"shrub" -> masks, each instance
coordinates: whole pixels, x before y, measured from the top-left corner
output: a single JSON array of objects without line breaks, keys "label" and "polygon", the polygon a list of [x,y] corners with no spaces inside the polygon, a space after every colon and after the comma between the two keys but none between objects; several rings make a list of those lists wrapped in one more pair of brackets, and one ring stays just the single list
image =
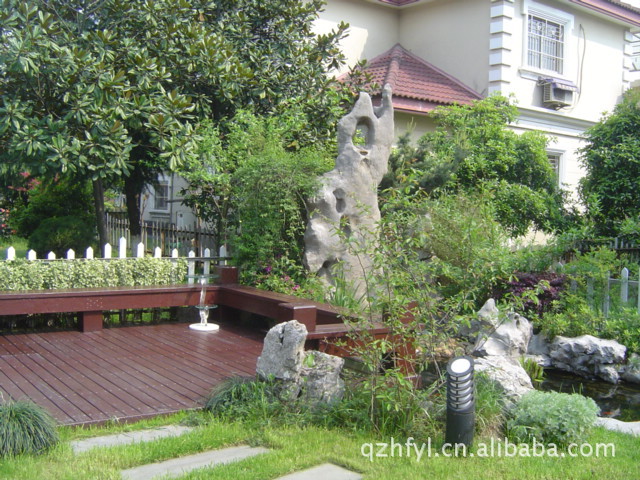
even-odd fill
[{"label": "shrub", "polygon": [[564,275],[551,272],[539,273],[516,272],[508,282],[494,292],[494,297],[499,299],[505,297],[510,297],[522,300],[522,307],[525,314],[533,314],[539,317],[552,310],[554,303],[559,300],[562,293],[566,287],[566,277]]},{"label": "shrub", "polygon": [[58,443],[59,439],[55,421],[44,409],[29,401],[9,401],[0,405],[0,456],[5,457],[23,454],[38,454],[43,452]]},{"label": "shrub", "polygon": [[86,259],[66,260],[46,262],[21,259],[0,262],[0,290],[20,291],[45,289],[90,288],[121,286],[136,286],[169,285],[183,282],[187,272],[187,261],[183,259],[171,260],[145,257],[143,258],[115,259],[110,260],[98,259]]},{"label": "shrub", "polygon": [[66,216],[62,217],[56,217],[43,220],[28,238],[28,247],[42,254],[50,252],[54,252],[57,257],[64,257],[70,248],[77,252],[95,242],[95,230],[92,224],[88,222],[84,219],[72,216]]},{"label": "shrub", "polygon": [[507,434],[510,440],[516,443],[530,443],[534,438],[541,443],[553,443],[559,446],[565,446],[582,441],[589,432],[597,417],[599,409],[593,400],[578,394],[571,394],[552,392],[531,391],[523,396],[510,413],[510,417],[507,421]]}]

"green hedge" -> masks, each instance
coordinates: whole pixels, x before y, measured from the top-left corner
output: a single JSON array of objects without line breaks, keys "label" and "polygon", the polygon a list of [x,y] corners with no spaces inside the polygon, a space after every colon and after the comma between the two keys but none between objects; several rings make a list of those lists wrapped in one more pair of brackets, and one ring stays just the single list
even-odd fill
[{"label": "green hedge", "polygon": [[187,273],[187,259],[162,259],[146,257],[142,258],[114,259],[109,260],[99,259],[85,259],[50,261],[30,261],[23,259],[0,262],[0,291],[15,291],[49,289],[90,288],[125,286],[140,286],[167,285],[184,283]]}]

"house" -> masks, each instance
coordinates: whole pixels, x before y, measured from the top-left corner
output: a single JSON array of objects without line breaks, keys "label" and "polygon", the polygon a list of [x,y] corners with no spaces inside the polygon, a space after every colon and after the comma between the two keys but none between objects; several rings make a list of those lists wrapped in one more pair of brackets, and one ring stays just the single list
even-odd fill
[{"label": "house", "polygon": [[316,25],[318,34],[330,30],[343,20],[350,24],[349,36],[343,41],[342,47],[350,65],[362,59],[370,60],[369,71],[379,80],[389,81],[394,89],[394,105],[398,132],[411,129],[415,137],[430,129],[429,111],[439,105],[459,103],[495,93],[515,96],[520,113],[519,121],[513,127],[516,131],[537,130],[550,135],[548,155],[557,170],[560,183],[573,192],[583,172],[580,167],[578,151],[584,131],[596,123],[605,111],[611,111],[623,93],[638,78],[636,54],[640,52],[637,34],[640,29],[640,1],[625,3],[616,0],[329,0]]}]

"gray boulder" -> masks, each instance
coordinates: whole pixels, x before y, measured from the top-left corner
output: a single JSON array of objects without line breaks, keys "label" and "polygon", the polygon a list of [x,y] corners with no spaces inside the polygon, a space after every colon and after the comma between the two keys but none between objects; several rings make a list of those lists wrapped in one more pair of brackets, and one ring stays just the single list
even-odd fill
[{"label": "gray boulder", "polygon": [[495,300],[491,298],[485,302],[482,308],[478,311],[475,319],[471,320],[469,326],[463,325],[459,330],[460,335],[468,339],[471,343],[475,343],[481,331],[488,332],[495,330],[498,326],[500,321],[499,316],[499,311],[495,304]]},{"label": "gray boulder", "polygon": [[265,338],[262,353],[258,359],[256,369],[258,377],[264,379],[271,378],[278,382],[280,397],[286,401],[301,398],[312,403],[325,402],[333,402],[342,398],[344,391],[344,383],[340,377],[344,362],[342,358],[315,351],[305,352],[304,347],[307,335],[307,328],[296,320],[292,320],[277,325],[270,329]]},{"label": "gray boulder", "polygon": [[516,313],[509,313],[505,321],[500,323],[495,329],[487,334],[480,333],[473,350],[473,355],[478,356],[497,356],[504,355],[513,357],[524,355],[527,351],[528,345],[533,333],[533,326],[526,318]]},{"label": "gray boulder", "polygon": [[327,403],[332,403],[341,399],[344,393],[344,383],[341,378],[341,374],[345,359],[317,351],[310,351],[305,354],[300,376],[301,397],[312,403],[322,402]]},{"label": "gray boulder", "polygon": [[633,353],[629,358],[627,364],[624,369],[622,375],[622,379],[630,383],[640,384],[640,355]]},{"label": "gray boulder", "polygon": [[264,379],[272,377],[277,380],[298,382],[305,354],[304,349],[307,333],[306,326],[294,320],[276,325],[270,329],[266,336],[264,341],[262,354],[258,357],[256,370],[258,375]]},{"label": "gray boulder", "polygon": [[549,338],[543,333],[542,333],[532,335],[531,339],[530,339],[525,357],[535,360],[540,366],[547,367],[551,367],[551,359],[549,356]]},{"label": "gray boulder", "polygon": [[549,345],[549,356],[554,367],[588,378],[598,378],[611,383],[617,383],[619,379],[618,373],[620,369],[619,365],[624,362],[627,348],[614,340],[606,340],[597,338],[590,335],[584,335],[572,338],[557,336]]},{"label": "gray boulder", "polygon": [[[338,125],[338,153],[335,168],[321,177],[319,190],[313,198],[308,199],[310,215],[304,238],[305,246],[304,262],[308,269],[329,285],[335,285],[335,275],[341,275],[347,284],[352,285],[356,298],[364,298],[367,293],[364,279],[374,266],[369,253],[375,246],[379,236],[378,225],[380,214],[378,205],[377,188],[388,169],[388,160],[394,140],[394,121],[391,90],[388,85],[383,89],[381,106],[374,107],[371,97],[366,93],[361,93],[351,112],[342,118]],[[364,135],[363,144],[354,143],[354,136]],[[335,271],[337,265],[340,269],[339,273]]]},{"label": "gray boulder", "polygon": [[504,356],[488,356],[474,359],[476,372],[484,372],[504,393],[507,400],[514,402],[518,400],[525,394],[533,389],[530,377],[516,359]]}]

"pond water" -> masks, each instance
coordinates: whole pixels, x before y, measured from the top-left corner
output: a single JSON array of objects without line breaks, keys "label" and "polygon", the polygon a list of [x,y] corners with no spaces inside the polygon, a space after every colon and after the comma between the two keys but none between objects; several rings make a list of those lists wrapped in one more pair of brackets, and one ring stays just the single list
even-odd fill
[{"label": "pond water", "polygon": [[547,391],[557,391],[565,393],[578,393],[594,399],[601,410],[600,416],[615,418],[622,421],[640,421],[640,386],[623,382],[616,385],[600,381],[593,381],[584,379],[558,370],[549,369],[545,370],[545,379],[539,389]]}]

